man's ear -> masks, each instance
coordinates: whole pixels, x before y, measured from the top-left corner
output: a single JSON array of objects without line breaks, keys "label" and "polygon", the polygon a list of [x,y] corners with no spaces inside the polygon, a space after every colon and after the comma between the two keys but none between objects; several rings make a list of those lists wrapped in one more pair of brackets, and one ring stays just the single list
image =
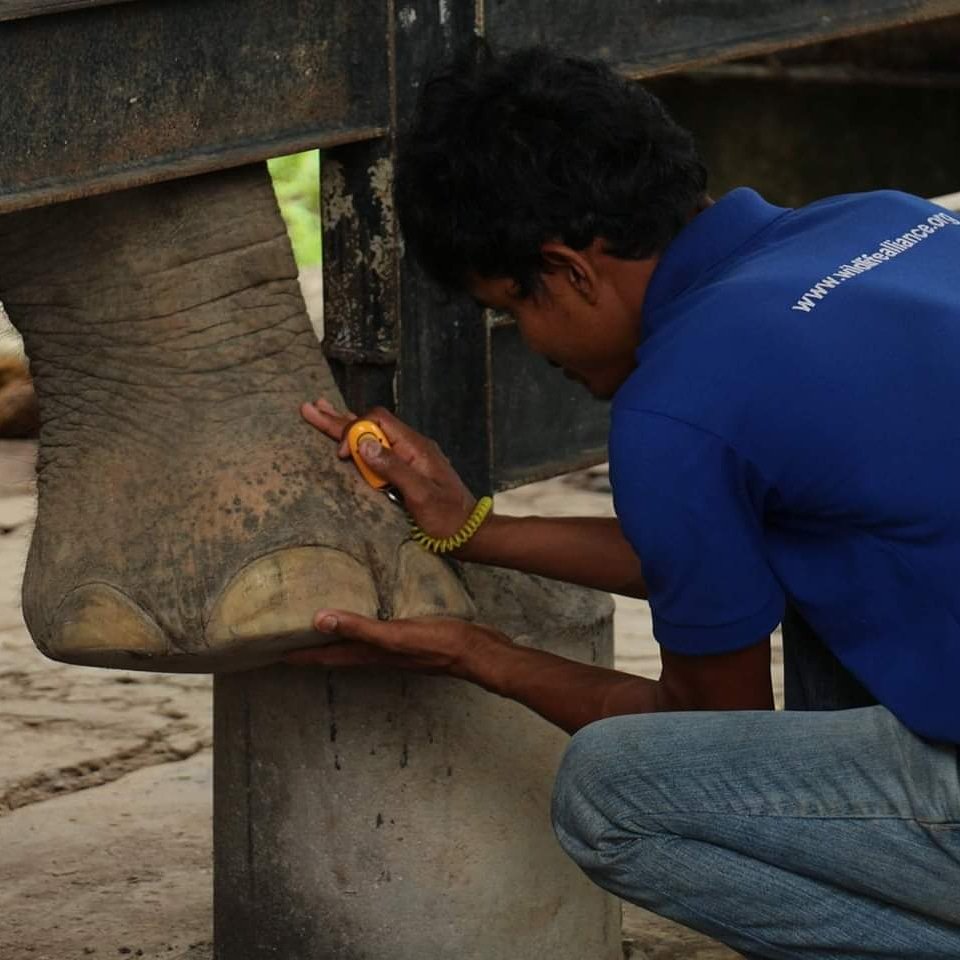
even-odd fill
[{"label": "man's ear", "polygon": [[599,279],[594,265],[588,256],[560,242],[545,242],[541,247],[541,256],[546,268],[545,273],[557,280],[568,283],[575,292],[593,305],[597,300]]}]

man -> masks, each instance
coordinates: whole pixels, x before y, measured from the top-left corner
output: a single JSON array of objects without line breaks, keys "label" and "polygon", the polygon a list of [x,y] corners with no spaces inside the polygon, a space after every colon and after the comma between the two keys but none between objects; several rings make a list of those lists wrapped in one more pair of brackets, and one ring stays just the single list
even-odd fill
[{"label": "man", "polygon": [[[427,84],[400,159],[398,201],[407,247],[441,285],[515,317],[526,343],[598,396],[613,398],[609,453],[617,520],[490,517],[455,555],[460,560],[500,565],[649,600],[664,667],[657,681],[572,662],[520,646],[482,626],[452,621],[378,622],[340,611],[319,611],[316,625],[344,641],[289,660],[332,667],[376,664],[449,673],[519,701],[574,735],[558,776],[552,814],[561,845],[596,882],[624,898],[714,936],[753,958],[960,958],[960,696],[960,219],[920,199],[892,192],[837,197],[794,211],[771,206],[751,190],[736,190],[712,204],[693,142],[650,95],[599,65],[528,51],[461,66]],[[438,538],[458,532],[477,503],[436,447],[382,410],[371,412],[394,444],[388,452],[371,443],[361,452],[397,488],[421,529]],[[788,711],[773,712],[768,639],[786,611]],[[341,440],[351,418],[321,400],[303,407],[303,417],[328,436]]]}]

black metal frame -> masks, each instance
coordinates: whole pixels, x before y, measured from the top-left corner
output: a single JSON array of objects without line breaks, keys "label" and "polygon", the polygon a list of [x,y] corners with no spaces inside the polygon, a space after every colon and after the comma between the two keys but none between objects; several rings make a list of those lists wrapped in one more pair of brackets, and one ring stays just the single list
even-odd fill
[{"label": "black metal frame", "polygon": [[251,162],[311,147],[324,147],[323,209],[326,354],[353,409],[384,403],[438,441],[477,492],[508,487],[604,459],[606,411],[523,351],[514,327],[481,314],[471,302],[444,302],[400,250],[391,191],[396,129],[410,111],[421,78],[478,32],[502,50],[537,42],[610,61],[630,76],[647,76],[960,13],[960,0],[668,0],[350,0],[162,0],[0,0],[0,212]]}]

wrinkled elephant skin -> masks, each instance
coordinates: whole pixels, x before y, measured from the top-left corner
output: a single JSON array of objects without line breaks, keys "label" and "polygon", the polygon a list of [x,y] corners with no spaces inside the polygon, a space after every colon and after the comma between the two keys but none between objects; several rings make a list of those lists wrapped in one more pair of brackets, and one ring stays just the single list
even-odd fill
[{"label": "wrinkled elephant skin", "polygon": [[341,400],[307,318],[287,237],[264,167],[256,166],[0,217],[0,299],[24,338],[40,403],[39,513],[23,585],[24,616],[39,648],[52,658],[81,664],[161,670],[225,671],[270,662],[287,650],[323,641],[310,627],[318,606],[340,606],[370,615],[473,614],[473,603],[455,568],[410,543],[404,514],[336,458],[335,446],[300,420],[297,406],[306,399]]}]

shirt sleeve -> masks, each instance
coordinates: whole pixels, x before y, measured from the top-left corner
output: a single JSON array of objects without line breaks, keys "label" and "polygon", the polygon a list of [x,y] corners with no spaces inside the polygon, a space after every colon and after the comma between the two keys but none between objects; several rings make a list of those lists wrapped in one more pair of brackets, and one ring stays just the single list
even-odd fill
[{"label": "shirt sleeve", "polygon": [[728,652],[749,646],[770,633],[782,618],[785,594],[767,562],[762,525],[765,484],[756,469],[723,440],[696,427],[659,414],[615,409],[611,423],[610,472],[616,510],[623,532],[639,556],[648,589],[656,640],[666,648],[682,654],[704,654]]}]

